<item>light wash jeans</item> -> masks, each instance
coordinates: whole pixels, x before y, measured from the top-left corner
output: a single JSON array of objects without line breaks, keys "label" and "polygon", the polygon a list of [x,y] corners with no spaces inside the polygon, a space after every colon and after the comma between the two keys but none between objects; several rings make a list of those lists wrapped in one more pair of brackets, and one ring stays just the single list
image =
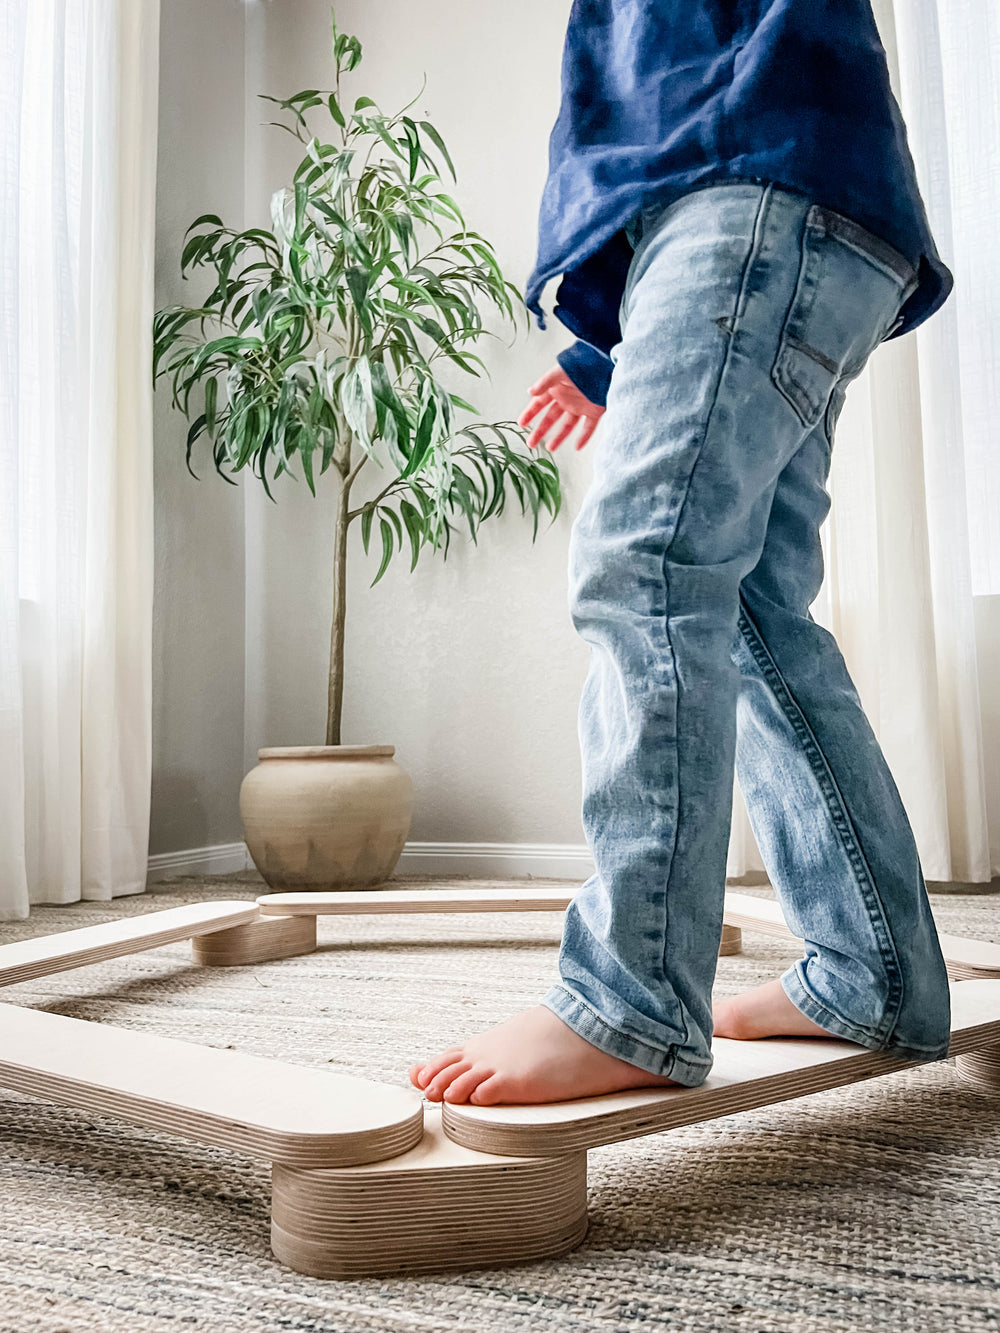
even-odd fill
[{"label": "light wash jeans", "polygon": [[913,837],[899,794],[834,638],[809,613],[824,576],[819,530],[831,503],[826,489],[834,430],[847,386],[897,322],[900,306],[917,284],[912,265],[879,237],[788,189],[746,181],[703,187],[637,218],[606,415],[594,448],[594,476],[570,534],[569,607],[574,626],[591,648],[579,712],[585,832],[596,866],[566,913],[557,981],[541,1001],[589,1043],[646,1070],[697,1086],[711,1069],[711,994],[721,930],[735,768],[762,857],[790,928],[805,941],[805,956],[780,978],[792,1003],[829,1033],[918,1062],[945,1056],[951,1026],[947,978]]}]

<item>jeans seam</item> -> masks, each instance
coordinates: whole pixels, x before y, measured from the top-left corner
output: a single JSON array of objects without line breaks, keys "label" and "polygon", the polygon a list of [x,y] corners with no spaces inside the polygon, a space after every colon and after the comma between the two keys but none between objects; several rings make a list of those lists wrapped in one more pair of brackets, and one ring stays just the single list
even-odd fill
[{"label": "jeans seam", "polygon": [[[632,1033],[624,1032],[610,1024],[593,1007],[568,987],[563,981],[553,984],[551,989],[558,991],[567,997],[571,1005],[579,1007],[602,1029],[608,1032],[617,1041],[624,1041],[654,1054],[668,1064],[668,1070],[661,1071],[665,1077],[672,1077],[679,1065],[692,1072],[710,1072],[711,1062],[707,1065],[699,1065],[685,1058],[680,1052],[685,1043],[671,1043],[665,1047],[657,1047]],[[620,1060],[625,1057],[605,1051]],[[567,1021],[561,1014],[557,1014],[563,1021]]]},{"label": "jeans seam", "polygon": [[847,1021],[826,1003],[813,994],[794,967],[780,978],[781,985],[788,999],[807,1017],[826,1029],[850,1040],[858,1041],[859,1036],[865,1039],[858,1044],[883,1041],[880,1033],[863,1025]]},{"label": "jeans seam", "polygon": [[809,725],[763,641],[743,602],[740,610],[739,627],[750,652],[796,735],[807,759],[855,877],[889,983],[889,993],[881,1027],[885,1032],[877,1038],[887,1041],[897,1021],[903,998],[902,978],[898,957],[878,891],[852,825],[844,802],[828,764]]},{"label": "jeans seam", "polygon": [[[826,1030],[862,1045],[878,1043],[870,1048],[892,1052],[901,1050],[929,1060],[942,1058],[941,1048],[908,1044],[904,1047],[893,1047],[888,1038],[861,1025],[847,1022],[827,1004],[816,997],[808,987],[796,968],[792,968],[780,978],[782,988],[787,998],[808,1018]],[[858,1034],[865,1039],[858,1040]]]},{"label": "jeans seam", "polygon": [[[724,379],[732,354],[735,337],[726,338],[725,353],[720,368],[702,438],[702,442],[688,475],[686,487],[674,515],[673,531],[663,553],[662,570],[664,593],[664,630],[672,664],[676,659],[669,626],[670,587],[666,569],[667,561],[676,537],[698,464],[704,453],[704,444],[709,436]],[[676,752],[677,794],[674,814],[672,843],[666,884],[664,890],[663,932],[660,963],[662,975],[667,978],[667,942],[669,919],[669,885],[675,861],[681,802],[680,781],[681,766],[677,738],[677,713],[679,709],[680,683],[674,669],[675,694],[674,743]],[[766,215],[773,188],[769,183],[763,189],[757,204],[751,240],[740,276],[733,313],[734,328],[737,323],[753,262],[761,247],[763,232],[762,220]],[[680,1008],[685,1027],[684,1043],[690,1043],[690,1032],[683,1004]]]},{"label": "jeans seam", "polygon": [[909,259],[887,241],[851,219],[826,206],[814,203],[810,209],[807,220],[809,224],[820,228],[869,260],[883,272],[894,278],[899,285],[901,294],[910,287],[917,275],[917,270]]}]

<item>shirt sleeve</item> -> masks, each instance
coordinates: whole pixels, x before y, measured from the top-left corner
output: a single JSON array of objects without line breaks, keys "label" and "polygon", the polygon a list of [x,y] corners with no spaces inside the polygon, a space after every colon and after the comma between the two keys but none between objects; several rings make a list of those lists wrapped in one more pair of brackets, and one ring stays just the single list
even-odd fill
[{"label": "shirt sleeve", "polygon": [[605,406],[614,364],[609,356],[588,343],[579,340],[557,354],[557,362],[566,374],[589,401],[598,406]]}]

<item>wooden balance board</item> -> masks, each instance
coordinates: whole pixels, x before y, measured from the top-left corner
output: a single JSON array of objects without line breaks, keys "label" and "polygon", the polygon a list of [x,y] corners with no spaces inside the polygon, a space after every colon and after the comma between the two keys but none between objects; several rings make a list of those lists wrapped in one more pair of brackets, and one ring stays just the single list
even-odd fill
[{"label": "wooden balance board", "polygon": [[[277,1257],[304,1274],[340,1278],[494,1265],[567,1253],[586,1232],[586,1148],[732,1113],[889,1073],[905,1063],[845,1042],[781,1040],[747,1043],[717,1040],[714,1072],[702,1088],[635,1091],[538,1107],[430,1106],[410,1087],[396,1087],[0,1004],[0,1085],[272,1160],[273,1180],[272,1246]],[[314,949],[318,914],[564,910],[573,893],[542,887],[506,890],[380,890],[355,893],[266,895],[258,902],[202,903],[0,947],[0,984],[11,984],[192,937],[196,964],[233,965],[287,957]],[[953,1048],[959,1072],[980,1090],[1000,1091],[1000,946],[942,936],[952,975],[983,978],[953,983]],[[773,903],[747,895],[729,894],[720,952],[738,952],[742,927],[793,940]]]}]

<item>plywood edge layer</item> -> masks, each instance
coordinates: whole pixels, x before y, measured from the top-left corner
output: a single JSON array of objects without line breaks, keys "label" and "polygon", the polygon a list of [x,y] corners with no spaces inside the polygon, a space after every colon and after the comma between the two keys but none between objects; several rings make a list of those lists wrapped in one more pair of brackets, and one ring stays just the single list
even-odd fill
[{"label": "plywood edge layer", "polygon": [[0,987],[154,948],[165,944],[230,928],[254,921],[260,916],[256,903],[243,901],[222,901],[187,905],[44,936],[0,946]]},{"label": "plywood edge layer", "polygon": [[[443,1124],[447,1135],[466,1147],[498,1153],[557,1153],[587,1148],[675,1128],[865,1080],[913,1066],[911,1062],[881,1051],[871,1051],[851,1043],[819,1038],[810,1040],[784,1039],[744,1042],[717,1039],[712,1046],[717,1060],[710,1079],[700,1087],[627,1092],[535,1107],[517,1106],[481,1107],[443,1104]],[[953,1028],[950,1055],[962,1055],[1000,1042],[1000,980],[972,980],[952,984]]]}]

